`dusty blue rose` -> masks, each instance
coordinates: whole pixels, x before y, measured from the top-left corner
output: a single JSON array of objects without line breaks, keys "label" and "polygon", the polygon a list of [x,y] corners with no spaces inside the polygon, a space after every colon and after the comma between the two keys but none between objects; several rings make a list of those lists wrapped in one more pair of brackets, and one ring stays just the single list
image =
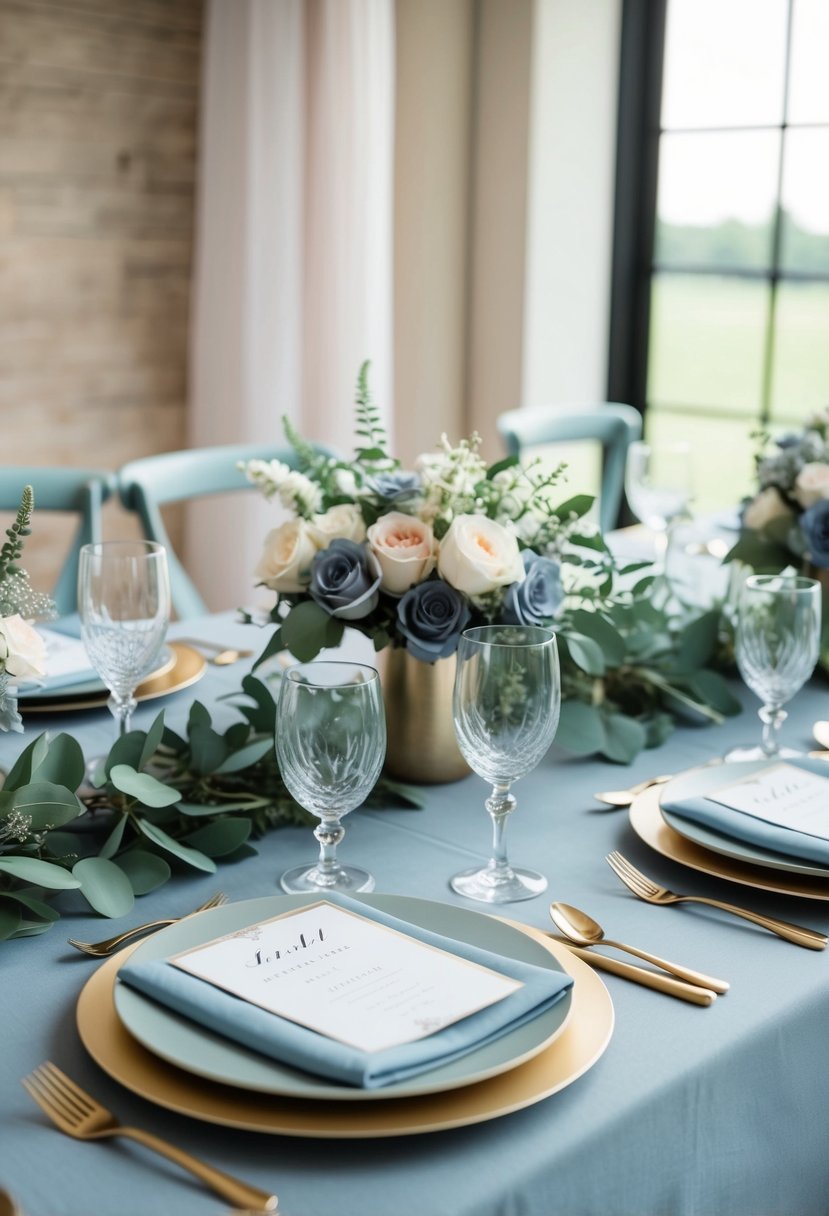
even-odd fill
[{"label": "dusty blue rose", "polygon": [[422,490],[422,483],[418,474],[413,472],[396,471],[398,472],[380,473],[371,478],[368,483],[371,490],[380,498],[387,502],[397,502],[414,496]]},{"label": "dusty blue rose", "polygon": [[311,567],[310,595],[329,614],[344,620],[357,620],[369,615],[378,604],[381,573],[378,561],[367,547],[350,540],[338,538],[314,557]]},{"label": "dusty blue rose", "polygon": [[407,650],[418,660],[429,662],[452,655],[457,649],[459,639],[470,618],[470,609],[464,597],[451,586],[439,579],[431,579],[414,586],[399,600],[397,616],[399,632],[407,639]]},{"label": "dusty blue rose", "polygon": [[505,595],[501,618],[502,623],[516,625],[546,625],[556,616],[563,602],[564,595],[559,562],[539,555],[529,550],[524,550],[521,555],[526,573],[523,581],[509,586]]},{"label": "dusty blue rose", "polygon": [[806,541],[810,559],[814,565],[823,568],[829,568],[829,500],[824,499],[817,502],[803,513],[800,522],[801,528]]}]

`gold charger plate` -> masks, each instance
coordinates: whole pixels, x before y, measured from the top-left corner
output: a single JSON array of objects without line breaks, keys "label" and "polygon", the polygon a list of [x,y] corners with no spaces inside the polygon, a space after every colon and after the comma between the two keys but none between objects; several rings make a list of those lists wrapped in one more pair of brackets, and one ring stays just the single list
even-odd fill
[{"label": "gold charger plate", "polygon": [[629,811],[629,820],[633,829],[640,838],[658,853],[681,864],[710,875],[762,890],[825,901],[829,901],[829,880],[821,879],[753,865],[707,849],[685,838],[668,825],[661,814],[660,803],[661,790],[657,785],[645,791],[634,800]]},{"label": "gold charger plate", "polygon": [[571,1015],[563,1031],[548,1048],[516,1068],[476,1084],[437,1094],[367,1103],[291,1099],[243,1090],[199,1078],[161,1060],[134,1040],[118,1019],[113,999],[118,969],[135,947],[127,948],[101,966],[85,985],[77,1002],[76,1019],[81,1041],[96,1063],[115,1080],[140,1096],[163,1107],[203,1121],[256,1132],[316,1138],[372,1138],[427,1133],[465,1126],[503,1116],[545,1099],[575,1081],[598,1060],[611,1040],[615,1012],[607,989],[591,968],[539,931],[509,920],[505,921],[540,942],[574,978]]},{"label": "gold charger plate", "polygon": [[[198,651],[182,643],[174,641],[167,643],[172,653],[171,660],[141,683],[136,690],[136,700],[141,702],[179,691],[197,682],[204,674],[207,664],[205,657]],[[58,695],[53,699],[41,699],[27,702],[20,700],[19,707],[21,714],[54,713],[105,707],[110,699],[107,690],[73,698],[61,699]]]}]

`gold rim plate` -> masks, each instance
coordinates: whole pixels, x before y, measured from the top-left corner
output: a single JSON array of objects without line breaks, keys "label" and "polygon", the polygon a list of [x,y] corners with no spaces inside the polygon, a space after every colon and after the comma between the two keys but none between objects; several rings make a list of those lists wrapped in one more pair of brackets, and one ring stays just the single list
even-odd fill
[{"label": "gold rim plate", "polygon": [[316,1138],[374,1138],[435,1132],[491,1120],[535,1104],[573,1083],[596,1063],[607,1047],[613,1031],[614,1009],[607,989],[591,968],[539,931],[509,920],[505,922],[539,941],[574,978],[572,1012],[565,1029],[548,1048],[518,1067],[476,1084],[438,1094],[369,1103],[302,1100],[255,1093],[208,1081],[170,1065],[140,1045],[123,1027],[114,1007],[114,991],[119,968],[135,947],[128,947],[99,967],[81,991],[75,1017],[82,1042],[94,1061],[111,1077],[136,1094],[167,1109],[202,1121],[261,1133]]},{"label": "gold rim plate", "polygon": [[[158,670],[141,683],[136,690],[136,701],[142,702],[182,690],[198,681],[204,674],[207,664],[205,657],[196,650],[182,643],[173,641],[167,644],[172,652],[170,659]],[[110,693],[106,690],[74,698],[61,699],[57,696],[53,699],[41,699],[29,702],[21,701],[19,707],[21,714],[49,714],[106,707]]]},{"label": "gold rim plate", "polygon": [[629,809],[629,820],[633,829],[640,838],[658,853],[681,864],[709,875],[759,889],[798,897],[829,901],[829,880],[782,871],[743,862],[705,848],[685,838],[668,825],[662,815],[660,805],[661,791],[659,787],[651,787],[636,798]]}]

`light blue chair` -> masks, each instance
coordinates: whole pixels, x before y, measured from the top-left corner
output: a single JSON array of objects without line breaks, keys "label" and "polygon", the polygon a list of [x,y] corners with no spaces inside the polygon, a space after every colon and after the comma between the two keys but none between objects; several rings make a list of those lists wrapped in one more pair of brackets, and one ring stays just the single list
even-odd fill
[{"label": "light blue chair", "polygon": [[561,442],[598,441],[602,448],[602,473],[599,500],[599,521],[602,533],[612,530],[618,523],[624,487],[627,451],[631,443],[642,436],[642,417],[633,407],[620,403],[603,403],[587,409],[560,407],[529,407],[505,412],[498,417],[497,426],[509,454],[525,458],[528,448]]},{"label": "light blue chair", "polygon": [[101,513],[103,504],[115,491],[115,475],[99,469],[41,466],[0,466],[0,511],[17,511],[24,486],[31,485],[34,493],[36,527],[40,512],[58,512],[78,515],[78,527],[56,583],[51,593],[60,615],[66,616],[77,612],[77,585],[80,548],[85,544],[101,540]]},{"label": "light blue chair", "polygon": [[[171,452],[139,458],[124,465],[118,472],[118,490],[123,506],[138,515],[145,538],[161,543],[167,548],[173,608],[179,620],[206,615],[209,609],[175,552],[160,509],[164,505],[202,497],[254,488],[237,466],[238,462],[254,459],[279,460],[293,468],[298,463],[294,449],[254,443],[234,445],[222,445]],[[315,450],[328,451],[315,444]]]}]

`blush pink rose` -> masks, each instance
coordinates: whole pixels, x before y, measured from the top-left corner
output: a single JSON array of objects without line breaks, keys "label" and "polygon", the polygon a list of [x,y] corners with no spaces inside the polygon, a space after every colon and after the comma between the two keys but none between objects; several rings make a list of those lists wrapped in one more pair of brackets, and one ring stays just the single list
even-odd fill
[{"label": "blush pink rose", "polygon": [[390,594],[398,596],[402,595],[412,586],[424,580],[434,569],[436,547],[432,529],[430,525],[412,516],[399,512],[390,512],[377,520],[367,531],[368,542],[380,565],[381,573],[381,588]]}]

